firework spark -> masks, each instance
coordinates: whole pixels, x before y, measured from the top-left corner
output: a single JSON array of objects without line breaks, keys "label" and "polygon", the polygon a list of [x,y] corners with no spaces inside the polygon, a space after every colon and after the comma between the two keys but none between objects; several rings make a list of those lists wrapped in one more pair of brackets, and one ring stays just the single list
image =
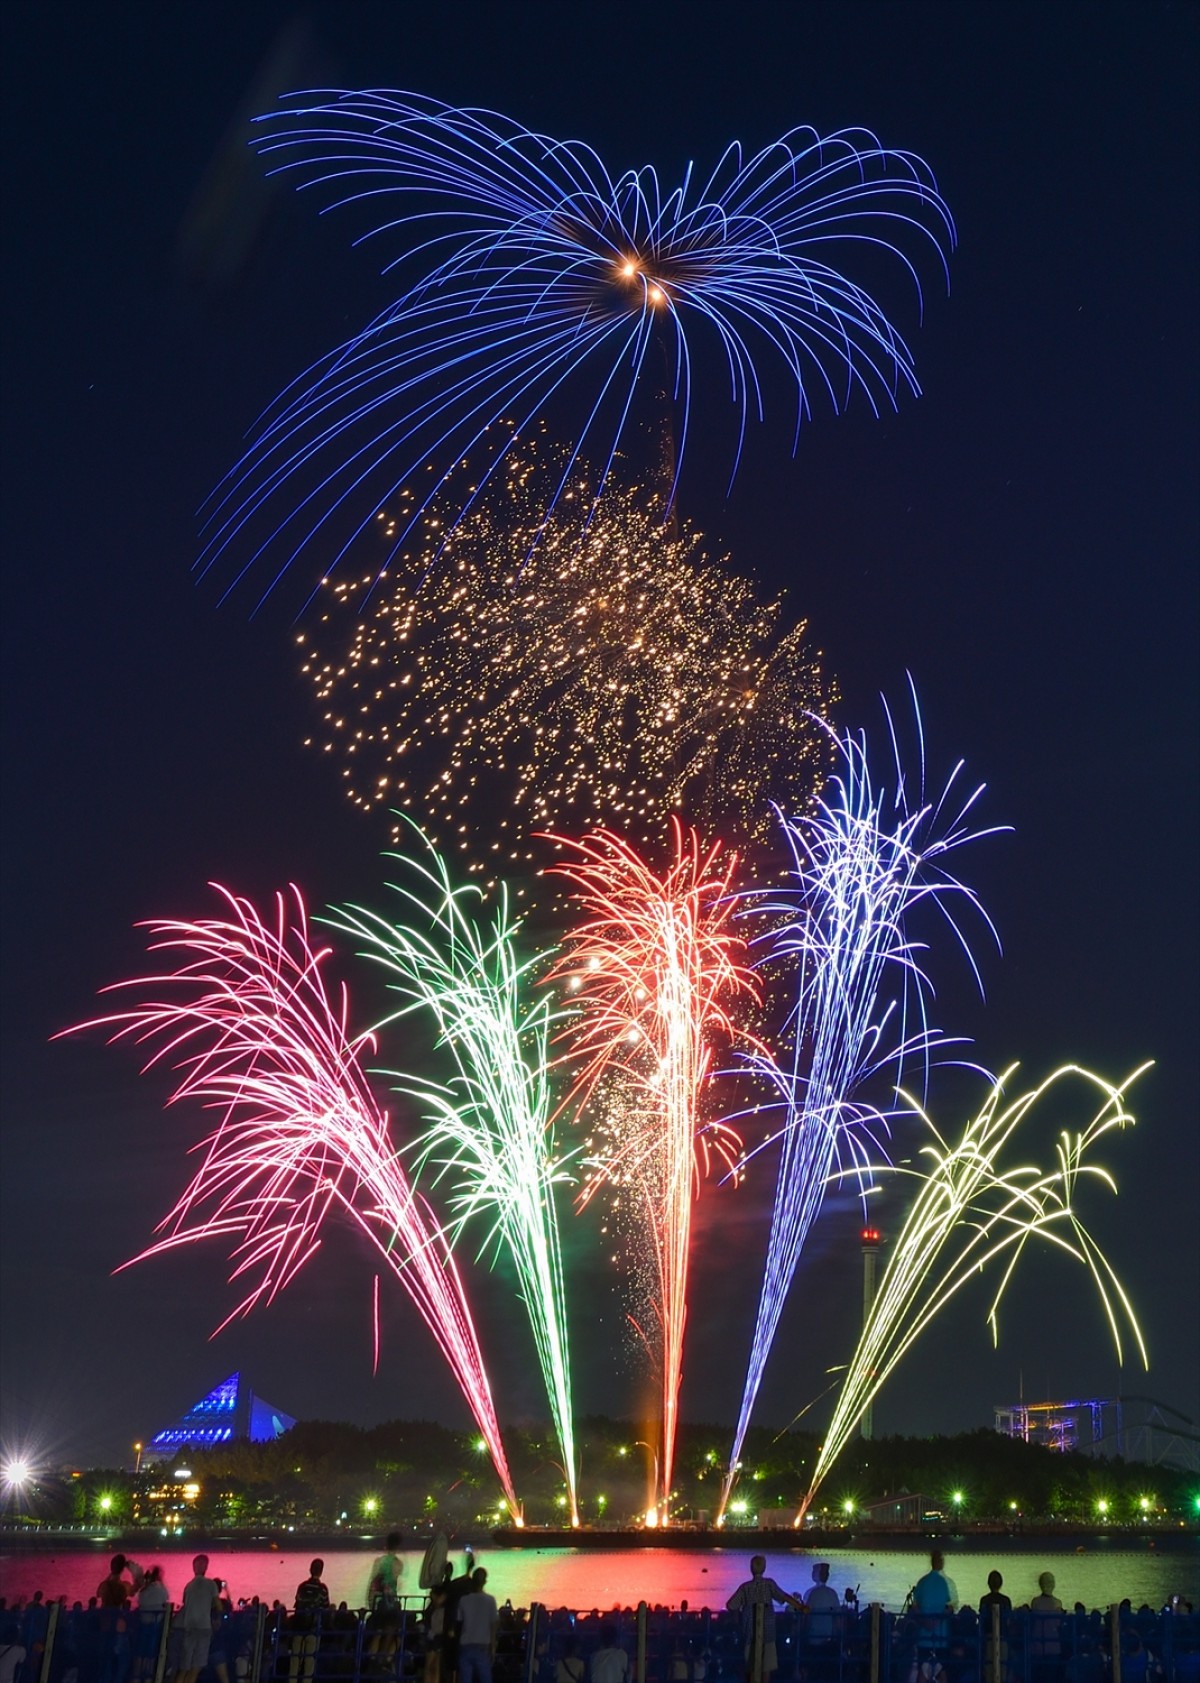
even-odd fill
[{"label": "firework spark", "polygon": [[448,1177],[456,1234],[482,1216],[492,1224],[482,1247],[499,1238],[513,1257],[559,1442],[573,1524],[579,1524],[566,1308],[555,1187],[571,1177],[555,1156],[551,1118],[548,1041],[555,1017],[548,994],[526,1000],[529,975],[544,968],[548,953],[517,959],[518,924],[511,919],[503,890],[494,914],[486,914],[476,885],[454,887],[446,862],[430,847],[428,864],[397,855],[412,886],[391,885],[405,903],[406,921],[395,922],[357,906],[334,913],[334,925],[361,943],[360,953],[380,964],[405,1003],[378,1027],[419,1012],[431,1018],[455,1068],[443,1087],[408,1075],[394,1077],[400,1090],[423,1106],[426,1126],[418,1157],[437,1166],[439,1179]]},{"label": "firework spark", "polygon": [[312,947],[304,899],[297,888],[276,897],[274,922],[265,922],[250,902],[218,887],[229,908],[224,918],[150,921],[151,951],[180,955],[177,965],[163,974],[116,984],[148,997],[78,1027],[106,1027],[111,1039],[156,1045],[144,1068],[167,1062],[177,1075],[172,1102],[194,1098],[222,1112],[220,1122],[201,1146],[202,1162],[182,1196],[158,1228],[162,1236],[133,1262],[216,1236],[232,1242],[233,1281],[258,1272],[258,1280],[222,1324],[277,1296],[319,1248],[326,1219],[337,1210],[366,1235],[408,1293],[447,1361],[486,1443],[514,1519],[519,1514],[480,1349],[457,1269],[430,1210],[414,1192],[391,1145],[387,1114],[376,1105],[360,1062],[373,1037],[350,1035],[348,998],[330,999],[324,968],[330,952]]},{"label": "firework spark", "polygon": [[864,1172],[891,1115],[862,1097],[861,1090],[878,1071],[890,1065],[895,1081],[910,1058],[927,1063],[933,1046],[948,1044],[929,1024],[925,1009],[931,990],[924,951],[911,936],[910,918],[917,905],[931,903],[942,914],[978,976],[967,939],[954,913],[955,901],[975,910],[995,935],[973,892],[946,869],[947,856],[985,834],[968,821],[983,787],[964,793],[958,787],[963,767],[959,761],[939,797],[927,801],[921,718],[912,692],[920,752],[917,778],[906,777],[894,722],[885,705],[894,766],[892,794],[872,778],[865,735],[836,737],[841,769],[811,815],[781,820],[793,862],[789,887],[757,898],[753,909],[773,919],[767,934],[759,939],[760,963],[794,978],[795,1001],[786,1026],[791,1056],[782,1068],[770,1053],[752,1053],[747,1060],[778,1097],[757,1109],[780,1118],[781,1151],[764,1274],[740,1412],[719,1509],[723,1513],[778,1325],[808,1233],[821,1207],[830,1171],[845,1155]]},{"label": "firework spark", "polygon": [[[913,1175],[920,1187],[894,1246],[848,1370],[796,1524],[800,1524],[824,1478],[893,1369],[924,1330],[963,1286],[993,1264],[1000,1267],[1000,1280],[987,1315],[996,1341],[1000,1303],[1028,1241],[1042,1238],[1086,1268],[1098,1292],[1119,1360],[1123,1360],[1122,1323],[1127,1324],[1144,1365],[1149,1366],[1145,1346],[1131,1303],[1110,1263],[1075,1211],[1080,1181],[1099,1182],[1115,1194],[1117,1185],[1108,1170],[1085,1160],[1102,1137],[1135,1121],[1125,1106],[1125,1094],[1147,1064],[1115,1086],[1079,1065],[1064,1065],[1035,1087],[1005,1105],[1004,1090],[1016,1072],[1016,1064],[992,1084],[986,1102],[955,1145],[949,1146],[915,1099],[906,1100],[932,1131],[934,1142],[921,1148],[928,1165],[922,1170],[889,1169],[884,1172]],[[1043,1169],[1030,1165],[1001,1170],[997,1159],[1034,1108],[1059,1099],[1058,1086],[1073,1077],[1101,1095],[1102,1103],[1082,1130],[1062,1129],[1055,1147],[1056,1168]]]},{"label": "firework spark", "polygon": [[525,131],[504,117],[396,91],[291,96],[283,109],[264,118],[256,144],[283,171],[345,203],[386,208],[376,233],[396,236],[414,279],[378,318],[293,384],[263,418],[249,450],[212,498],[201,565],[211,566],[248,527],[260,540],[243,573],[269,548],[276,556],[274,580],[314,541],[337,564],[370,519],[420,470],[457,459],[505,416],[519,434],[562,389],[579,406],[572,455],[591,444],[603,484],[640,388],[653,380],[679,413],[678,451],[667,497],[672,500],[690,424],[693,378],[724,369],[736,419],[735,472],[749,418],[764,416],[759,361],[783,370],[796,392],[796,438],[817,390],[838,411],[857,389],[877,412],[918,388],[909,350],[872,295],[834,266],[839,259],[883,252],[921,289],[908,247],[929,247],[944,274],[954,226],[927,165],[911,153],[886,148],[868,131],[794,130],[750,158],[733,143],[701,186],[690,165],[679,188],[665,193],[651,167],[613,177],[590,147]]},{"label": "firework spark", "polygon": [[662,1422],[654,1512],[665,1521],[672,1477],[685,1322],[692,1202],[699,1178],[714,1153],[733,1163],[740,1140],[727,1128],[704,1120],[704,1091],[717,1045],[738,1035],[727,1007],[740,995],[755,995],[753,976],[743,962],[744,944],[731,928],[735,904],[730,892],[737,855],[702,849],[698,836],[675,822],[672,827],[673,858],[665,871],[657,873],[623,837],[601,828],[582,839],[550,838],[577,857],[554,868],[572,884],[580,917],[554,970],[580,1008],[566,1056],[577,1066],[569,1102],[584,1116],[599,1091],[615,1082],[624,1089],[622,1105],[608,1114],[619,1119],[593,1172],[592,1190],[603,1182],[623,1186],[640,1204],[653,1241],[657,1274],[658,1347],[661,1351]]},{"label": "firework spark", "polygon": [[[804,629],[780,630],[781,604],[756,601],[752,587],[704,555],[700,537],[686,526],[672,537],[638,490],[611,485],[584,536],[569,520],[580,492],[569,490],[530,556],[546,484],[561,454],[537,434],[509,456],[476,505],[449,536],[441,515],[426,515],[411,545],[386,572],[363,609],[369,576],[326,583],[331,596],[315,629],[298,634],[303,666],[323,713],[322,747],[342,760],[347,792],[361,809],[408,809],[437,842],[490,882],[498,869],[531,859],[527,838],[534,830],[614,825],[643,848],[660,836],[675,810],[708,832],[751,838],[769,829],[768,796],[803,807],[829,764],[828,738],[813,721],[834,699]],[[407,487],[378,529],[385,544],[418,495]]]}]

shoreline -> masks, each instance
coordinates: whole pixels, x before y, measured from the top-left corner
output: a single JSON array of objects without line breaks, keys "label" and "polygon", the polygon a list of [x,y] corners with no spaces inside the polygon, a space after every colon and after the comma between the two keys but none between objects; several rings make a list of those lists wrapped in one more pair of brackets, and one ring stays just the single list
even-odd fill
[{"label": "shoreline", "polygon": [[[960,1555],[994,1551],[999,1544],[1012,1553],[1049,1554],[1145,1553],[1194,1555],[1200,1547],[1200,1532],[1193,1528],[1044,1528],[1025,1530],[996,1525],[969,1529],[914,1528],[907,1530],[863,1528],[788,1530],[620,1530],[512,1528],[450,1537],[451,1548],[461,1548],[478,1537],[477,1553],[487,1550],[524,1551],[569,1549],[578,1551],[669,1550],[810,1555],[831,1550],[868,1548],[881,1553],[927,1552],[937,1546]],[[240,1530],[191,1528],[166,1538],[158,1528],[54,1528],[0,1526],[0,1554],[27,1552],[84,1552],[211,1547],[289,1551],[313,1549],[377,1549],[381,1536],[374,1531],[287,1529]],[[435,1533],[402,1529],[403,1548],[422,1549]]]}]

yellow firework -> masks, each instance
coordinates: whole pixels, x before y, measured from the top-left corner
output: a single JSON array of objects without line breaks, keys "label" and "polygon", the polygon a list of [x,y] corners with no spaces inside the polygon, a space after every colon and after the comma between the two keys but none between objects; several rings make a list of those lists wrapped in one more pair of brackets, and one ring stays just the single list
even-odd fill
[{"label": "yellow firework", "polygon": [[[655,493],[611,483],[582,536],[578,503],[593,494],[580,477],[563,493],[561,514],[543,522],[547,478],[562,478],[563,457],[539,434],[508,453],[479,485],[461,463],[442,494],[429,497],[429,484],[405,487],[377,526],[381,547],[411,525],[410,539],[374,586],[379,557],[369,545],[358,579],[326,581],[319,624],[299,637],[303,669],[321,709],[322,726],[313,740],[339,761],[350,798],[362,808],[411,812],[436,842],[486,878],[531,859],[530,835],[544,828],[613,826],[641,847],[660,841],[671,812],[736,841],[758,835],[769,821],[769,799],[805,805],[828,763],[828,741],[811,716],[826,713],[834,694],[801,624],[787,629],[782,602],[762,602],[724,561],[709,558],[696,531],[666,525]],[[475,493],[470,511],[448,532],[438,509]]]}]

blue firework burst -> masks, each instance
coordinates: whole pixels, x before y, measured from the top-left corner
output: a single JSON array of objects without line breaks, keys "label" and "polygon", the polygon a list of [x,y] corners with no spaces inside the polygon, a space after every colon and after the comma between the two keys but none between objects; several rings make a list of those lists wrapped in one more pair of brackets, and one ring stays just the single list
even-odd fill
[{"label": "blue firework burst", "polygon": [[[763,419],[763,359],[782,369],[795,391],[794,444],[818,394],[839,412],[857,389],[877,413],[918,389],[910,350],[872,295],[841,270],[876,249],[896,257],[922,297],[913,249],[928,248],[945,275],[954,222],[928,168],[913,154],[886,148],[869,132],[795,130],[751,157],[733,143],[702,182],[689,166],[680,185],[667,192],[649,166],[613,177],[591,147],[529,131],[488,110],[458,109],[406,93],[362,92],[293,96],[257,130],[255,143],[276,172],[290,173],[337,205],[355,204],[370,211],[372,236],[397,243],[387,268],[405,271],[400,295],[383,313],[293,383],[259,421],[245,455],[210,499],[200,566],[210,567],[239,539],[252,538],[242,574],[270,552],[274,582],[301,553],[318,542],[326,573],[402,483],[429,469],[428,505],[448,468],[494,426],[515,436],[568,386],[574,436],[560,491],[574,473],[588,480],[592,507],[609,474],[639,388],[650,376],[662,388],[673,417],[673,450],[660,495],[665,513],[673,502],[692,417],[697,334],[710,336],[724,365],[737,428],[731,475],[736,472],[750,418]],[[597,466],[583,469],[585,446]]]}]

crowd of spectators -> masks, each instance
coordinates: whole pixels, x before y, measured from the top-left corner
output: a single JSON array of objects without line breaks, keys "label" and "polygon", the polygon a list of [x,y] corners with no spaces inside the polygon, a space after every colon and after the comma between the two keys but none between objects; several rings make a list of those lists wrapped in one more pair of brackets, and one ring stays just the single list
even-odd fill
[{"label": "crowd of spectators", "polygon": [[[290,1602],[231,1601],[225,1581],[209,1574],[209,1557],[199,1554],[168,1628],[163,1617],[173,1601],[161,1571],[117,1555],[88,1603],[59,1601],[54,1620],[42,1590],[11,1605],[0,1597],[0,1683],[147,1683],[161,1674],[166,1683],[484,1683],[631,1683],[639,1636],[635,1609],[539,1610],[532,1645],[529,1610],[499,1604],[487,1590],[487,1574],[470,1556],[458,1577],[448,1565],[421,1610],[402,1605],[395,1535],[372,1569],[365,1608],[332,1603],[318,1557]],[[882,1615],[881,1683],[1113,1683],[1117,1649],[1121,1683],[1200,1683],[1200,1620],[1182,1596],[1160,1611],[1122,1602],[1116,1612],[1062,1607],[1052,1572],[1044,1571],[1028,1604],[1015,1608],[995,1570],[977,1607],[963,1606],[941,1555],[936,1552],[897,1616]],[[647,1683],[859,1683],[865,1676],[873,1621],[852,1588],[837,1592],[826,1563],[812,1565],[812,1585],[799,1595],[766,1577],[764,1557],[755,1556],[747,1579],[718,1611],[650,1606],[642,1624]]]}]

